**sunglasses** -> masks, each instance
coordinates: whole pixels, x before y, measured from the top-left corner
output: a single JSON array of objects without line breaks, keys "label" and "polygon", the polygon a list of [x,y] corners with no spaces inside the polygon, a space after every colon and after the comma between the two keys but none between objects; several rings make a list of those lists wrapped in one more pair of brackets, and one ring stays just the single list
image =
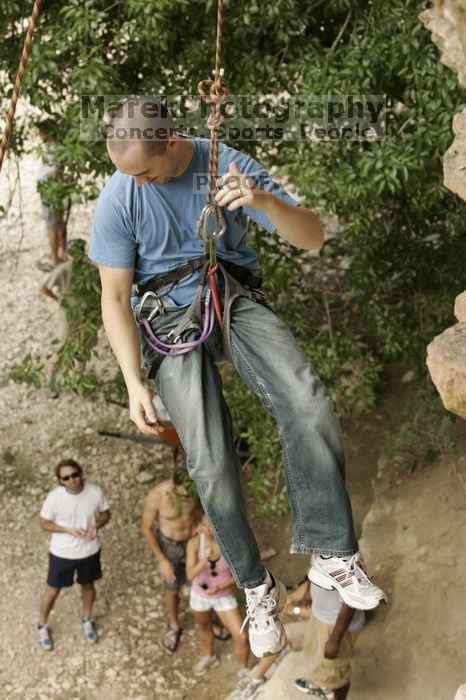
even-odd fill
[{"label": "sunglasses", "polygon": [[216,575],[217,577],[218,573],[216,570],[216,561],[213,561],[209,560],[209,562],[211,570],[211,575],[215,577]]},{"label": "sunglasses", "polygon": [[81,477],[81,473],[79,472],[74,472],[70,474],[59,478],[61,479],[60,480],[65,482],[71,479],[76,479]]},{"label": "sunglasses", "polygon": [[[213,561],[209,560],[209,562],[211,570],[211,575],[214,577],[218,576],[218,572],[216,571],[216,567],[217,561]],[[206,590],[209,588],[208,584],[204,582],[203,582],[199,584],[199,585],[201,589]]]}]

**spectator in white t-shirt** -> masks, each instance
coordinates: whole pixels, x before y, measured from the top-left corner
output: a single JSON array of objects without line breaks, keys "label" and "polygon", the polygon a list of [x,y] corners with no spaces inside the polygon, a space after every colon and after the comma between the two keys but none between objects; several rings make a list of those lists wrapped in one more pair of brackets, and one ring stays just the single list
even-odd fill
[{"label": "spectator in white t-shirt", "polygon": [[311,614],[304,641],[303,649],[308,665],[310,680],[301,678],[295,680],[295,688],[302,692],[329,700],[346,700],[350,687],[352,664],[356,639],[365,622],[365,611],[352,609],[343,602],[337,590],[327,590],[310,583],[310,596],[312,601]]},{"label": "spectator in white t-shirt", "polygon": [[54,648],[47,624],[48,617],[62,588],[73,586],[75,574],[82,590],[83,615],[81,623],[85,639],[90,643],[96,643],[98,638],[92,618],[92,610],[96,595],[94,582],[102,577],[100,558],[100,543],[97,533],[110,519],[109,505],[100,487],[84,480],[81,466],[74,459],[63,459],[54,469],[60,485],[49,493],[42,507],[39,520],[40,526],[44,531],[52,533],[49,556],[49,567],[46,586],[41,602],[38,629],[38,641],[43,650],[50,651]]}]

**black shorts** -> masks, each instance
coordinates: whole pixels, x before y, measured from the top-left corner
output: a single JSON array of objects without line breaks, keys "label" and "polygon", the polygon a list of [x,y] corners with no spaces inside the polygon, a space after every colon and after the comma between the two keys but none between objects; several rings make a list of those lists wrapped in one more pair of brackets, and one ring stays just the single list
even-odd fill
[{"label": "black shorts", "polygon": [[57,588],[69,587],[73,585],[74,581],[75,572],[77,572],[77,582],[81,585],[89,584],[101,578],[102,572],[99,551],[88,557],[80,559],[69,559],[58,557],[49,552],[49,567],[47,579],[47,584],[52,587]]}]

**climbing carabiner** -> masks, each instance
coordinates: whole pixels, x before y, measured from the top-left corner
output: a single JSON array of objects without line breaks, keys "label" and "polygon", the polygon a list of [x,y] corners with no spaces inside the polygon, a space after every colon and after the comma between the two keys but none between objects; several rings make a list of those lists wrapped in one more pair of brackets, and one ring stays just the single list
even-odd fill
[{"label": "climbing carabiner", "polygon": [[164,312],[164,304],[162,300],[152,291],[147,291],[143,296],[138,304],[135,309],[135,317],[137,322],[140,323],[142,322],[141,314],[144,306],[149,299],[154,299],[153,305],[152,309],[146,319],[150,322],[159,314]]},{"label": "climbing carabiner", "polygon": [[[196,237],[201,238],[206,242],[213,240],[215,241],[226,233],[226,223],[225,218],[221,210],[217,205],[211,204],[207,204],[203,208],[196,226]],[[211,216],[215,216],[215,229],[211,232],[209,232],[209,219]]]}]

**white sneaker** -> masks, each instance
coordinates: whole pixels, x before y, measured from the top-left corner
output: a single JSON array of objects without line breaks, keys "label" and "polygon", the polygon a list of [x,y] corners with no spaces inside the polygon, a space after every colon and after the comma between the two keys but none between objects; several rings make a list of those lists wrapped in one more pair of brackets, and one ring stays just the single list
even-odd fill
[{"label": "white sneaker", "polygon": [[379,587],[372,583],[365,573],[364,564],[358,552],[350,557],[346,558],[333,557],[325,558],[319,555],[311,555],[311,567],[308,576],[311,582],[327,590],[336,589],[344,603],[353,608],[364,610],[374,609],[382,602],[387,602],[386,595]]},{"label": "white sneaker", "polygon": [[240,668],[237,672],[237,675],[240,680],[240,681],[244,681],[246,679],[250,679],[251,677],[251,673],[249,668],[247,667],[242,667],[244,668]]},{"label": "white sneaker", "polygon": [[315,686],[310,680],[304,679],[296,679],[294,683],[296,689],[303,693],[315,696],[324,700],[333,700],[334,695],[332,690],[328,688]]},{"label": "white sneaker", "polygon": [[260,679],[255,679],[250,677],[248,678],[244,678],[238,687],[228,698],[228,700],[253,700],[263,688],[266,682],[264,678]]},{"label": "white sneaker", "polygon": [[37,628],[37,634],[38,642],[42,650],[47,651],[51,651],[53,648],[53,643],[48,629],[46,625]]},{"label": "white sneaker", "polygon": [[242,630],[249,620],[249,640],[252,653],[259,658],[276,654],[286,645],[286,634],[278,615],[284,606],[287,595],[285,586],[271,575],[271,584],[265,583],[253,589],[246,589],[246,596],[247,614],[242,626]]},{"label": "white sneaker", "polygon": [[82,619],[81,621],[81,625],[83,632],[84,637],[86,641],[90,644],[96,644],[98,640],[98,636],[94,626],[94,622],[90,619],[86,620]]},{"label": "white sneaker", "polygon": [[201,675],[205,673],[208,669],[217,665],[218,661],[217,657],[214,655],[211,656],[207,655],[203,656],[193,668],[193,672],[197,675]]}]

